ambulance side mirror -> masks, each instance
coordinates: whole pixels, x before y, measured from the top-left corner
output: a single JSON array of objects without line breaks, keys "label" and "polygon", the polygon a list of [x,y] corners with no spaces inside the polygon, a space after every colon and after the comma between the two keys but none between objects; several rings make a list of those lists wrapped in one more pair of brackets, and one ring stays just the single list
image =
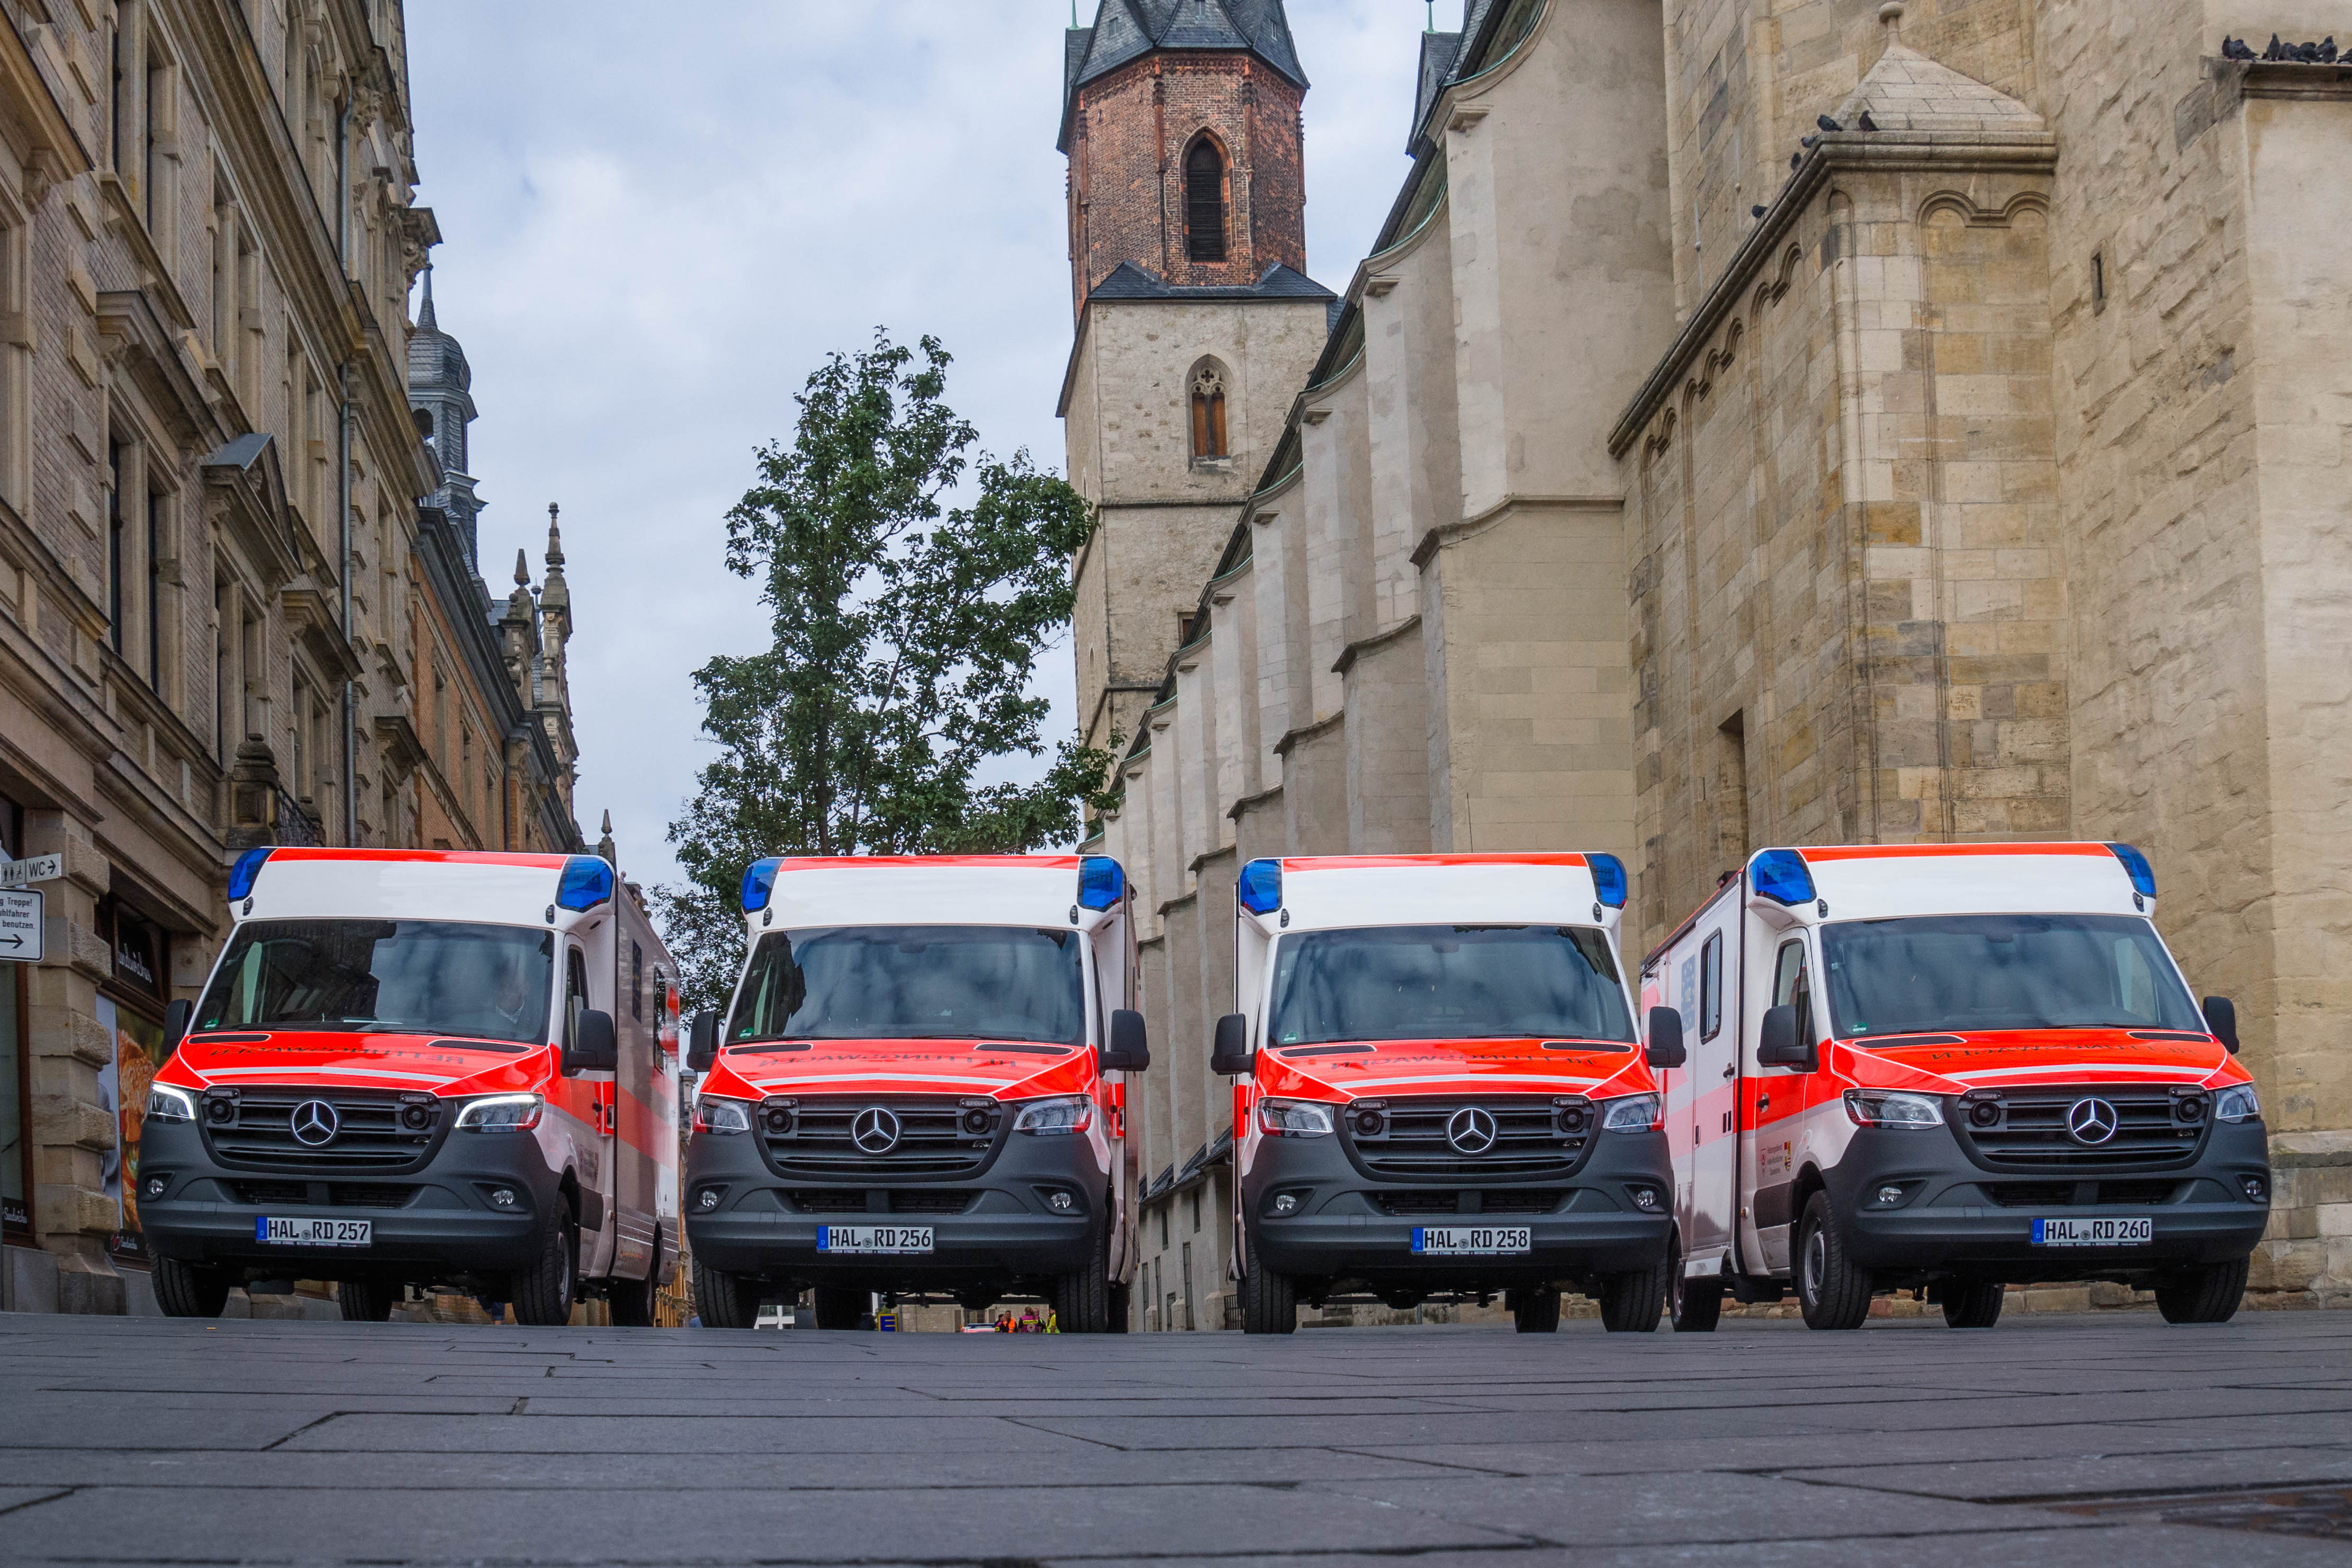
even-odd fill
[{"label": "ambulance side mirror", "polygon": [[581,1013],[575,1037],[563,1052],[563,1071],[567,1077],[582,1072],[617,1071],[618,1063],[617,1032],[612,1015],[606,1012],[592,1009]]},{"label": "ambulance side mirror", "polygon": [[1236,1076],[1250,1070],[1247,1019],[1241,1014],[1229,1014],[1219,1018],[1215,1026],[1210,1063],[1213,1072],[1226,1076]]},{"label": "ambulance side mirror", "polygon": [[717,1052],[718,1018],[713,1009],[698,1010],[691,1020],[686,1065],[688,1071],[699,1075],[709,1072],[714,1064]]},{"label": "ambulance side mirror", "polygon": [[2231,1054],[2235,1055],[2241,1050],[2234,1005],[2230,998],[2208,995],[2202,1002],[2202,1013],[2210,1029],[2225,1046]]},{"label": "ambulance side mirror", "polygon": [[1816,1066],[1812,1047],[1799,1037],[1798,1010],[1792,1004],[1768,1008],[1761,1020],[1757,1056],[1759,1064],[1812,1070]]},{"label": "ambulance side mirror", "polygon": [[1658,1005],[1651,1009],[1648,1017],[1647,1063],[1653,1068],[1679,1068],[1685,1066],[1687,1058],[1681,1016],[1677,1009]]},{"label": "ambulance side mirror", "polygon": [[177,1051],[188,1032],[193,1014],[193,1005],[187,999],[175,999],[168,1004],[164,1022],[163,1044],[163,1058],[167,1060]]},{"label": "ambulance side mirror", "polygon": [[1109,1040],[1101,1054],[1101,1066],[1106,1070],[1140,1072],[1148,1069],[1150,1063],[1146,1022],[1139,1012],[1120,1008],[1110,1015]]}]

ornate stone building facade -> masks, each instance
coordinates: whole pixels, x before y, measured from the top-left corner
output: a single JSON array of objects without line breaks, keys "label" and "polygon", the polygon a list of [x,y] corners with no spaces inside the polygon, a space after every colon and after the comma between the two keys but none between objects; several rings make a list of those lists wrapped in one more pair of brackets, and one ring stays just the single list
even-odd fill
[{"label": "ornate stone building facade", "polygon": [[[199,985],[226,927],[225,870],[243,847],[269,843],[417,844],[432,739],[418,728],[420,645],[488,616],[478,588],[452,584],[447,525],[418,514],[446,480],[409,408],[407,298],[438,230],[410,197],[415,182],[403,14],[398,0],[0,0],[0,851],[62,857],[62,877],[44,883],[47,958],[37,965],[0,962],[0,1288],[9,1307],[119,1312],[145,1303],[135,1205],[139,1124],[165,1004]],[[502,753],[512,730],[549,731],[503,647],[488,671],[450,659]],[[535,746],[537,790],[515,837],[570,840],[568,721]],[[553,647],[551,584],[521,629],[522,665]]]},{"label": "ornate stone building facade", "polygon": [[[2135,841],[2159,868],[2158,921],[2199,990],[2233,995],[2273,1127],[2280,1191],[2253,1287],[2284,1303],[2352,1294],[2352,992],[2327,958],[2352,938],[2345,662],[2352,255],[2324,185],[2352,121],[2352,68],[2234,58],[2223,40],[2342,32],[2338,5],[2256,0],[2222,13],[2188,0],[1468,0],[1459,33],[1426,37],[1407,177],[1312,366],[1296,384],[1246,500],[1161,546],[1210,556],[1181,613],[1146,601],[1141,624],[1181,628],[1138,714],[1097,842],[1127,862],[1143,900],[1150,1013],[1163,1050],[1144,1135],[1154,1164],[1214,1171],[1225,1100],[1203,1065],[1208,1024],[1226,1005],[1234,869],[1258,854],[1556,848],[1610,849],[1637,868],[1635,942],[1658,939],[1751,849],[1773,844],[2070,837]],[[1211,1224],[1178,1320],[1220,1326],[1229,1247]],[[1173,379],[1188,349],[1139,338],[1098,375]],[[1089,432],[1071,420],[1072,474],[1084,489]],[[1081,615],[1080,670],[1104,640]],[[1170,461],[1171,426],[1135,443]]]}]

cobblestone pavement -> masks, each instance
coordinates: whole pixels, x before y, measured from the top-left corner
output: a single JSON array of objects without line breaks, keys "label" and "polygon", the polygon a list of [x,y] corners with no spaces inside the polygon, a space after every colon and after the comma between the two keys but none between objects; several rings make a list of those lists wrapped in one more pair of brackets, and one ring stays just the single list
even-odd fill
[{"label": "cobblestone pavement", "polygon": [[13,1563],[727,1563],[975,1564],[1280,1562],[1312,1568],[1407,1557],[1447,1568],[1709,1563],[1826,1565],[1968,1560],[2164,1563],[2352,1563],[2352,1312],[2245,1315],[2228,1328],[2169,1328],[2150,1313],[2031,1319],[1982,1333],[1885,1321],[1844,1336],[1746,1321],[1709,1336],[1610,1336],[1585,1323],[1540,1340],[1483,1327],[1309,1331],[1281,1341],[1222,1334],[1099,1337],[585,1330],[0,1316],[0,1560]]}]

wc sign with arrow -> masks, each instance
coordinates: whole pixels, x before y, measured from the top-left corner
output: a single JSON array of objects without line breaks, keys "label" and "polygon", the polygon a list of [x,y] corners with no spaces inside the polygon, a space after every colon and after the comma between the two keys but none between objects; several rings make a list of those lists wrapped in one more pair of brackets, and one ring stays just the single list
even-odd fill
[{"label": "wc sign with arrow", "polygon": [[0,862],[0,962],[39,963],[44,957],[45,896],[26,884],[58,879],[62,875],[62,857],[52,855]]}]

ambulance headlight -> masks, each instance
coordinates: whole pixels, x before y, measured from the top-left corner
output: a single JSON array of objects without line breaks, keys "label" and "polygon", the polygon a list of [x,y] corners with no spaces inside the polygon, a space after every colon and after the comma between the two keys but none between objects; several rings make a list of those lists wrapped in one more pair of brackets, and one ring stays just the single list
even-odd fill
[{"label": "ambulance headlight", "polygon": [[196,1116],[194,1098],[184,1089],[162,1084],[151,1085],[144,1112],[146,1120],[161,1121],[194,1121]]},{"label": "ambulance headlight", "polygon": [[1901,1129],[1920,1129],[1941,1126],[1945,1121],[1941,1100],[1932,1095],[1872,1089],[1848,1089],[1843,1098],[1850,1119],[1858,1126]]},{"label": "ambulance headlight", "polygon": [[1269,1099],[1261,1101],[1258,1107],[1258,1125],[1262,1133],[1277,1137],[1316,1137],[1331,1135],[1335,1130],[1330,1108],[1322,1104],[1287,1100]]},{"label": "ambulance headlight", "polygon": [[2231,1122],[2241,1122],[2258,1119],[2262,1114],[2257,1095],[2252,1084],[2241,1084],[2221,1089],[2214,1097],[2213,1114],[2218,1121]]},{"label": "ambulance headlight", "polygon": [[543,1098],[534,1093],[488,1097],[469,1101],[459,1113],[454,1125],[460,1130],[478,1132],[516,1132],[537,1127],[543,1109]]},{"label": "ambulance headlight", "polygon": [[1061,1135],[1083,1132],[1091,1126],[1094,1106],[1091,1098],[1081,1095],[1048,1097],[1026,1102],[1020,1110],[1013,1124],[1014,1131],[1043,1135]]},{"label": "ambulance headlight", "polygon": [[1602,1118],[1603,1130],[1627,1132],[1650,1131],[1659,1122],[1660,1100],[1658,1095],[1646,1093],[1624,1096],[1609,1101]]},{"label": "ambulance headlight", "polygon": [[750,1131],[751,1123],[747,1106],[742,1101],[704,1095],[697,1100],[693,1129],[698,1133],[737,1134]]}]

